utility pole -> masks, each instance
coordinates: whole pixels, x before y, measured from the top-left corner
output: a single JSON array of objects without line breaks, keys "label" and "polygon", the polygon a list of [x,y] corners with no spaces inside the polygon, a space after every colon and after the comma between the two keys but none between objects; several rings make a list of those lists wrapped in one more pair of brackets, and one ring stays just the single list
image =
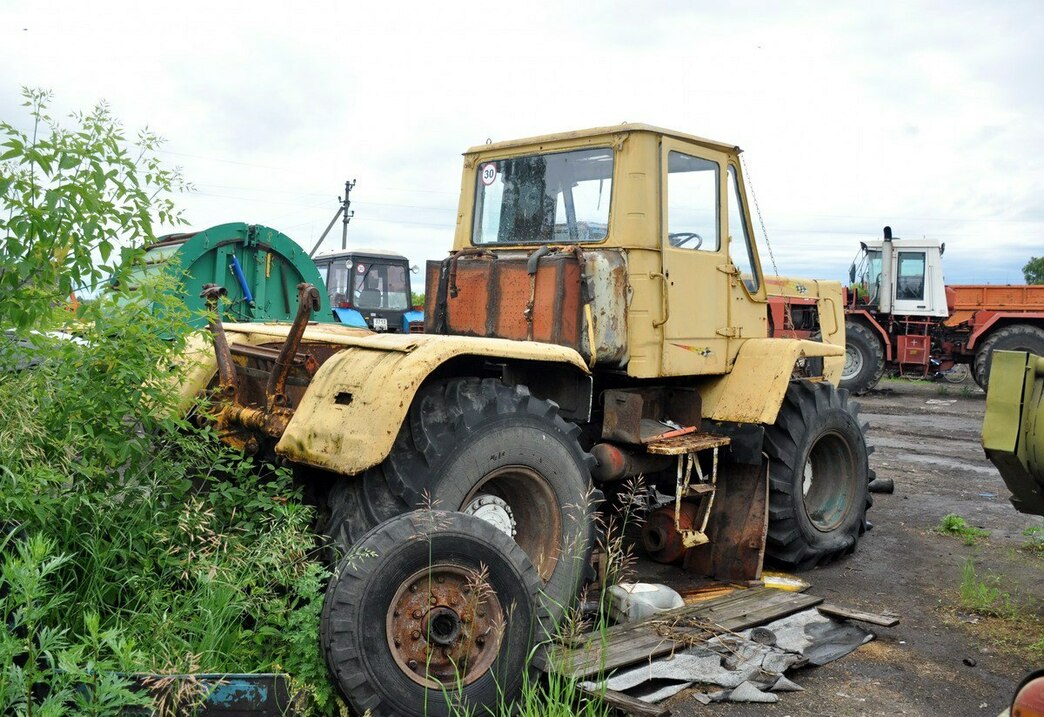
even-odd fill
[{"label": "utility pole", "polygon": [[338,218],[341,218],[343,223],[342,232],[342,250],[346,250],[347,244],[347,231],[349,222],[354,216],[354,210],[350,210],[351,202],[350,197],[350,193],[356,184],[356,180],[345,181],[345,187],[344,198],[338,196],[339,206],[335,214],[309,254],[310,258],[314,256],[316,252],[336,222]]}]

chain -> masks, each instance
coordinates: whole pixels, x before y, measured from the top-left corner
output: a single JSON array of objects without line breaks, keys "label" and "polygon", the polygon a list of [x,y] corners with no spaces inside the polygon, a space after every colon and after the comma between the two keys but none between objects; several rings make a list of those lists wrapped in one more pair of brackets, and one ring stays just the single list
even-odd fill
[{"label": "chain", "polygon": [[779,276],[779,272],[771,245],[760,209],[757,199],[752,177],[742,152],[739,156],[741,164],[757,215],[770,257],[773,269],[774,275]]}]

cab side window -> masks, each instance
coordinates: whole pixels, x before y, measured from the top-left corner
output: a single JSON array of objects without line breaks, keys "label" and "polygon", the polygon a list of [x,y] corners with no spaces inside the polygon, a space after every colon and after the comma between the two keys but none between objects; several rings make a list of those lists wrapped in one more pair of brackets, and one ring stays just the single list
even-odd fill
[{"label": "cab side window", "polygon": [[728,211],[730,243],[729,248],[729,253],[732,263],[739,269],[741,278],[750,293],[757,292],[759,285],[759,279],[755,267],[753,243],[745,221],[745,214],[735,168],[731,164],[728,168]]},{"label": "cab side window", "polygon": [[720,246],[718,206],[719,182],[719,167],[717,163],[670,150],[668,154],[667,181],[667,237],[669,245],[675,248],[715,252]]}]

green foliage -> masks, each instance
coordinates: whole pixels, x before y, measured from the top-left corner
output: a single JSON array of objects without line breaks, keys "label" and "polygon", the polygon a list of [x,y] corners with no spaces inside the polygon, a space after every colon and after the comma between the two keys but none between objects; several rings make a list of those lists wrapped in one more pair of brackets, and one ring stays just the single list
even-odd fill
[{"label": "green foliage", "polygon": [[[135,699],[118,673],[245,672],[286,671],[317,713],[330,714],[337,708],[320,649],[318,632],[326,570],[314,557],[313,515],[287,471],[245,458],[184,418],[179,408],[179,374],[190,318],[170,275],[111,286],[73,315],[53,307],[77,284],[141,269],[140,251],[127,253],[121,267],[104,266],[119,239],[138,246],[149,238],[154,218],[169,222],[177,216],[168,201],[157,196],[180,180],[151,157],[158,140],[143,134],[141,154],[131,159],[118,126],[103,105],[79,120],[81,128],[67,133],[52,126],[45,112],[48,94],[29,92],[26,97],[37,126],[31,142],[0,122],[8,138],[0,194],[0,325],[19,327],[15,337],[31,344],[30,350],[0,338],[0,611],[0,714],[116,714]],[[30,354],[37,365],[30,370],[10,370]],[[73,340],[53,336],[54,329],[75,335]],[[34,267],[28,275],[15,268],[22,262]]]},{"label": "green foliage", "polygon": [[974,545],[978,539],[988,537],[990,533],[988,531],[969,525],[965,519],[955,514],[949,514],[943,517],[936,529],[941,534],[959,537],[962,539],[965,545]]},{"label": "green foliage", "polygon": [[1035,284],[1037,285],[1044,284],[1044,256],[1040,257],[1033,257],[1023,266],[1022,270],[1027,284]]},{"label": "green foliage", "polygon": [[68,129],[56,122],[48,112],[51,93],[23,88],[29,131],[0,120],[0,326],[24,328],[37,325],[55,306],[63,304],[78,287],[96,284],[111,274],[117,280],[128,267],[119,263],[120,252],[115,250],[129,240],[133,249],[152,237],[153,219],[176,224],[181,219],[167,194],[184,186],[178,170],[165,169],[155,154],[162,140],[145,129],[131,143],[105,103],[99,103],[91,112],[71,115],[73,126]]},{"label": "green foliage", "polygon": [[[186,311],[169,292],[148,285],[137,289],[149,303],[158,302],[160,312],[111,312],[106,323],[80,326],[79,342],[53,340],[37,344],[43,361],[35,370],[0,374],[0,514],[21,535],[42,536],[55,560],[46,564],[51,585],[62,587],[60,603],[45,613],[38,634],[59,636],[71,647],[62,649],[71,674],[92,664],[91,642],[148,646],[129,655],[133,672],[211,672],[287,671],[320,711],[329,712],[335,705],[319,646],[318,628],[326,570],[314,558],[313,513],[303,502],[289,472],[254,462],[222,445],[213,434],[176,417],[177,382],[169,380],[187,325]],[[5,611],[17,610],[21,600],[13,590],[0,600]],[[120,302],[120,297],[103,295],[98,302]],[[27,541],[16,537],[12,544],[23,550]]]},{"label": "green foliage", "polygon": [[1002,617],[1012,617],[1015,611],[1010,595],[999,588],[999,578],[992,576],[985,579],[978,579],[973,559],[969,558],[965,562],[962,568],[962,579],[960,587],[960,599],[963,607],[983,615]]},{"label": "green foliage", "polygon": [[1029,539],[1023,544],[1025,549],[1044,554],[1044,524],[1030,527],[1024,530],[1022,534]]},{"label": "green foliage", "polygon": [[423,293],[411,292],[411,306],[418,306],[423,307],[425,303],[425,294]]},{"label": "green foliage", "polygon": [[38,534],[17,542],[15,549],[5,551],[0,572],[0,617],[7,629],[0,630],[0,714],[9,715],[112,715],[124,708],[145,705],[148,699],[129,691],[130,681],[120,674],[133,669],[142,660],[141,652],[115,629],[102,630],[98,613],[89,611],[83,615],[83,631],[74,637],[59,626],[63,614],[72,606],[71,595],[58,591],[57,578],[70,562],[70,556],[55,554],[55,542]]}]

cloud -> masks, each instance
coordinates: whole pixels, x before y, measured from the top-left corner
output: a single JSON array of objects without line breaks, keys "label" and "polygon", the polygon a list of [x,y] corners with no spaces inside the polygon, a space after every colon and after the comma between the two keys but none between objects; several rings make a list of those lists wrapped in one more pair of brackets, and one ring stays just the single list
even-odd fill
[{"label": "cloud", "polygon": [[181,201],[196,229],[233,220],[276,226],[310,249],[332,215],[346,179],[358,178],[350,242],[401,248],[415,263],[444,256],[453,241],[462,151],[485,141],[629,121],[654,123],[742,145],[781,272],[841,278],[861,238],[877,237],[885,223],[907,236],[924,235],[946,241],[949,281],[1014,281],[1044,235],[1043,92],[1036,69],[1044,65],[1044,16],[1033,1],[997,3],[782,3],[602,2],[574,5],[542,1],[516,5],[403,3],[214,4],[191,0],[174,5],[128,2],[61,4],[20,0],[0,8],[0,113],[18,117],[17,88],[21,83],[52,88],[61,111],[84,108],[103,96],[131,128],[147,124],[168,138],[167,155],[200,189]]}]

